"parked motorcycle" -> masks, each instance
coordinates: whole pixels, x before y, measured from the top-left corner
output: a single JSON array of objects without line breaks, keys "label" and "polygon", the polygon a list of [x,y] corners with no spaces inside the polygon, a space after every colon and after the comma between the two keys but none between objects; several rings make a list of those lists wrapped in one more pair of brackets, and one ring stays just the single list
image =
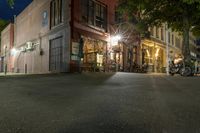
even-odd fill
[{"label": "parked motorcycle", "polygon": [[179,59],[176,59],[170,63],[169,68],[169,73],[173,76],[175,74],[180,74],[182,76],[189,76],[193,75],[192,68],[184,63],[183,59],[181,58],[177,58]]}]

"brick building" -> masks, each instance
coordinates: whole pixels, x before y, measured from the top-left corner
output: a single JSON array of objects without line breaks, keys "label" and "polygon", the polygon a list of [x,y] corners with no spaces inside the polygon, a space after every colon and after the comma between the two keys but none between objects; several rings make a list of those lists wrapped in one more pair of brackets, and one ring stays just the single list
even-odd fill
[{"label": "brick building", "polygon": [[13,48],[14,44],[14,26],[11,22],[1,33],[1,50],[0,54],[1,52],[0,65],[0,72],[6,71],[11,72],[13,71],[14,65],[14,58],[13,51],[11,49]]},{"label": "brick building", "polygon": [[181,53],[182,39],[178,34],[173,32],[169,29],[165,29],[164,26],[150,28],[151,35],[149,39],[139,40],[137,36],[131,33],[131,26],[125,31],[129,34],[125,36],[123,26],[126,22],[119,21],[121,17],[116,13],[117,0],[54,0],[33,0],[15,19],[14,24],[9,25],[2,33],[1,60],[1,70],[5,69],[5,64],[8,64],[7,70],[11,72],[28,73],[35,73],[73,72],[78,72],[81,66],[84,71],[125,71],[130,70],[134,63],[141,66],[146,62],[149,66],[149,71],[159,72],[163,72],[167,64],[167,45],[170,52],[168,56],[172,56],[176,53]]},{"label": "brick building", "polygon": [[[98,1],[94,0],[74,0],[72,3],[72,38],[71,61],[79,62],[78,61],[81,56],[82,60],[82,64],[83,69],[93,69],[102,70],[106,68],[106,64],[108,64],[109,56],[108,50],[110,45],[110,37],[111,35],[110,30],[110,26],[114,24],[115,22],[115,13],[116,1],[102,0]],[[81,49],[76,49],[76,47]]]},{"label": "brick building", "polygon": [[14,34],[15,38],[14,41],[15,57],[13,71],[21,73],[39,73],[60,72],[65,72],[69,71],[70,51],[70,25],[69,23],[71,18],[70,15],[70,1],[60,0],[33,0],[33,2],[29,5],[15,18],[14,25]]}]

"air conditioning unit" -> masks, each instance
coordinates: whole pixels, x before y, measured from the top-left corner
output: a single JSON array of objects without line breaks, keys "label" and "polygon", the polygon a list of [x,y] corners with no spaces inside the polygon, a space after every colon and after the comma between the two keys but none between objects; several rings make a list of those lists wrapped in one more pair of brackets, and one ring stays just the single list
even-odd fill
[{"label": "air conditioning unit", "polygon": [[26,47],[21,47],[20,50],[22,52],[26,52]]},{"label": "air conditioning unit", "polygon": [[34,48],[34,43],[32,42],[27,42],[26,45],[26,50],[33,50]]}]

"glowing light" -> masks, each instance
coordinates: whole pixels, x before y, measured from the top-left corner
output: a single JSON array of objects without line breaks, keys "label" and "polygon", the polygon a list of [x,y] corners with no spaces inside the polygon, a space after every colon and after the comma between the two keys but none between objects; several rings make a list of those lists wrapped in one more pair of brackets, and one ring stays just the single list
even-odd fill
[{"label": "glowing light", "polygon": [[4,45],[4,49],[7,49],[7,47],[8,46]]},{"label": "glowing light", "polygon": [[148,49],[145,51],[147,52],[147,56],[150,57],[150,54]]},{"label": "glowing light", "polygon": [[18,50],[14,48],[12,49],[11,50],[11,55],[15,56],[18,51]]},{"label": "glowing light", "polygon": [[158,57],[159,53],[159,50],[161,49],[157,49],[155,56]]},{"label": "glowing light", "polygon": [[113,36],[109,39],[111,39],[111,45],[113,46],[118,45],[118,41],[122,39],[123,38],[119,35],[115,35],[117,36]]}]

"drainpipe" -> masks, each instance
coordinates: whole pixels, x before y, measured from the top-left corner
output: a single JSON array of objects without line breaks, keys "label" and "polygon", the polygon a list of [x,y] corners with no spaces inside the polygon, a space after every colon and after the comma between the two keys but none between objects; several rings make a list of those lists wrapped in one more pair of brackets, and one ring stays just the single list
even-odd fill
[{"label": "drainpipe", "polygon": [[[70,0],[70,5],[69,6],[71,14],[70,15],[71,19],[70,20],[70,46],[69,44],[70,48],[70,62],[69,71],[72,72],[73,70],[71,63],[72,59],[71,60],[72,50],[72,43],[74,28],[74,0]],[[80,70],[80,64],[78,64],[79,66],[78,65],[79,68],[79,72]]]}]

